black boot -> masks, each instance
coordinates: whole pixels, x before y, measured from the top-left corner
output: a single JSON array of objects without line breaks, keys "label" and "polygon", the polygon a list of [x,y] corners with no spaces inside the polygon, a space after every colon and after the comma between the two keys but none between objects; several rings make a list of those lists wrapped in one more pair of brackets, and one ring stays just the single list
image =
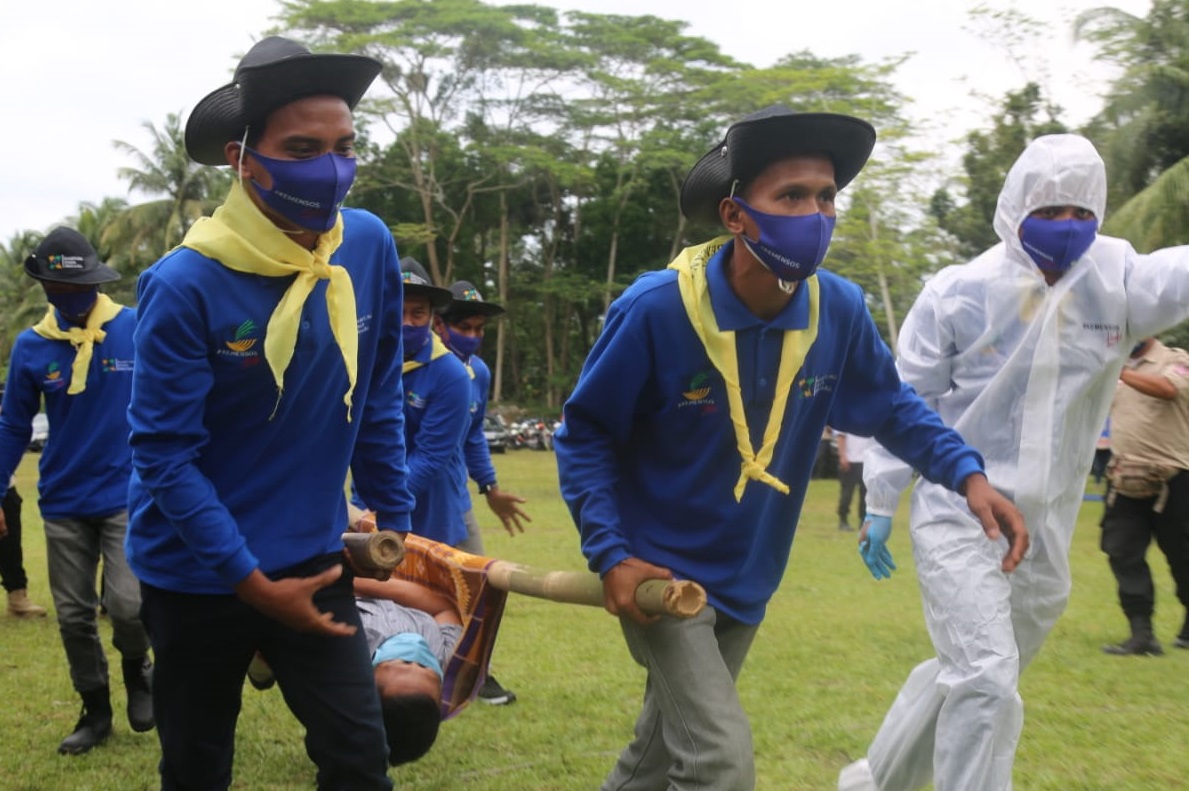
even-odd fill
[{"label": "black boot", "polygon": [[1130,616],[1131,636],[1123,643],[1104,646],[1103,651],[1108,654],[1115,655],[1136,655],[1161,656],[1164,652],[1162,647],[1153,634],[1150,616]]},{"label": "black boot", "polygon": [[130,727],[137,732],[144,732],[152,729],[155,725],[152,700],[152,664],[147,656],[133,658],[123,658],[122,663],[123,677],[127,695],[127,715]]},{"label": "black boot", "polygon": [[110,703],[109,687],[105,686],[101,688],[80,693],[83,701],[83,705],[80,717],[74,731],[61,742],[58,749],[59,753],[75,755],[85,753],[102,742],[110,735],[112,723],[112,711]]},{"label": "black boot", "polygon": [[1187,612],[1186,617],[1181,630],[1174,644],[1178,648],[1185,649],[1189,649],[1189,612]]}]

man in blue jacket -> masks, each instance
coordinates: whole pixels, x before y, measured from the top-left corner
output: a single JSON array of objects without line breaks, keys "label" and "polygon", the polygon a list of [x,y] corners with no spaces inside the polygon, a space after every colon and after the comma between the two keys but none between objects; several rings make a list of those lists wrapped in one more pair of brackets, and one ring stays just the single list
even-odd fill
[{"label": "man in blue jacket", "polygon": [[[472,385],[469,426],[464,440],[463,453],[467,473],[510,535],[523,531],[523,523],[532,520],[519,506],[525,502],[524,498],[500,488],[484,431],[484,423],[491,382],[490,370],[478,354],[488,320],[506,312],[502,305],[484,300],[476,287],[468,281],[459,280],[449,286],[453,300],[435,321],[435,328],[443,343],[462,361],[468,372]],[[469,553],[484,555],[482,536],[469,494],[464,485],[463,500],[467,537],[458,547]],[[499,683],[494,676],[489,674],[478,694],[480,700],[493,705],[506,705],[516,701],[516,694]]]},{"label": "man in blue jacket", "polygon": [[[532,521],[520,507],[526,499],[500,488],[483,428],[491,382],[490,370],[478,353],[483,340],[487,321],[506,312],[502,305],[484,300],[476,287],[468,281],[459,280],[449,286],[453,300],[435,321],[435,328],[442,341],[466,366],[472,385],[469,425],[464,444],[464,459],[469,476],[510,535],[523,531],[523,521]],[[460,548],[473,554],[484,554],[482,537],[468,493],[465,499],[467,538]]]},{"label": "man in blue jacket", "polygon": [[[108,668],[97,626],[96,574],[102,559],[106,606],[113,628],[113,643],[121,653],[130,727],[139,732],[153,728],[149,642],[139,616],[140,591],[125,559],[123,547],[127,522],[127,489],[131,466],[127,443],[128,425],[126,414],[132,386],[134,313],[98,291],[99,284],[119,279],[119,274],[104,264],[83,235],[62,226],[50,232],[25,262],[26,273],[41,282],[50,306],[41,322],[19,334],[14,344],[0,416],[0,481],[8,482],[28,446],[34,418],[44,400],[51,433],[39,463],[39,506],[44,522],[50,587],[73,684],[83,701],[82,712],[73,732],[58,745],[60,754],[84,754],[109,737],[112,721]],[[0,538],[6,533],[6,518],[0,513]]]},{"label": "man in blue jacket", "polygon": [[463,365],[432,331],[433,314],[450,304],[452,298],[450,290],[432,285],[422,265],[410,256],[401,260],[405,294],[403,317],[405,361],[403,368],[405,435],[409,474],[409,487],[417,503],[411,518],[412,532],[451,546],[459,546],[468,536],[463,518],[466,476],[462,455],[462,444],[470,423],[470,378]]},{"label": "man in blue jacket", "polygon": [[[589,567],[603,577],[606,608],[619,617],[632,657],[649,671],[644,703],[631,741],[602,787],[608,789],[682,788],[745,791],[756,784],[751,731],[734,686],[771,596],[783,576],[819,440],[826,425],[878,440],[932,479],[963,493],[991,539],[1005,533],[1011,541],[1003,567],[1015,567],[1027,546],[1027,533],[1016,509],[987,484],[981,457],[901,382],[857,286],[827,272],[817,272],[833,232],[835,194],[858,174],[874,147],[875,129],[857,118],[771,107],[742,119],[694,166],[683,185],[680,204],[687,219],[705,226],[721,224],[728,234],[682,252],[667,270],[644,274],[610,307],[603,332],[589,356],[555,438],[562,492],[578,526]],[[635,606],[634,591],[644,579],[674,577],[696,580],[708,591],[709,607],[691,620],[649,619]]]},{"label": "man in blue jacket", "polygon": [[129,411],[133,464],[127,549],[130,564],[142,583],[143,615],[157,656],[154,702],[162,751],[162,789],[225,789],[231,784],[235,729],[246,668],[257,650],[273,669],[287,703],[306,730],[305,749],[318,768],[318,789],[390,789],[387,746],[367,647],[353,598],[351,574],[342,567],[341,533],[348,521],[343,487],[348,471],[383,528],[407,533],[412,502],[405,482],[402,405],[401,286],[397,251],[385,223],[367,212],[339,208],[355,174],[353,109],[380,70],[380,62],[359,55],[313,54],[297,42],[271,36],[251,47],[231,82],[208,95],[191,111],[184,134],[188,154],[203,165],[231,165],[237,177],[223,206],[191,227],[181,245],[147,270],[140,278],[134,395]]}]

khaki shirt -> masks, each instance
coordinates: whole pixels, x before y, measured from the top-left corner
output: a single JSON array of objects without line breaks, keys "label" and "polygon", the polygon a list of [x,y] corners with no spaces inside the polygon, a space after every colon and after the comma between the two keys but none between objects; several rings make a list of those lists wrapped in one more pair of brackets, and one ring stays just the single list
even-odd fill
[{"label": "khaki shirt", "polygon": [[1177,396],[1171,401],[1145,395],[1122,382],[1118,385],[1111,409],[1111,449],[1114,454],[1130,456],[1140,462],[1173,466],[1180,469],[1189,469],[1189,354],[1185,350],[1166,347],[1157,340],[1139,360],[1132,361],[1136,372],[1151,376],[1163,376],[1177,387]]}]

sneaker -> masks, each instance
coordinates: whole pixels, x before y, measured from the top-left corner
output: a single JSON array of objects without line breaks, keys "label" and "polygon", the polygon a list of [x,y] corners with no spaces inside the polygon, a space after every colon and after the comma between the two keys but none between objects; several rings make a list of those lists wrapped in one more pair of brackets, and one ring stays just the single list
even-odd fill
[{"label": "sneaker", "polygon": [[255,689],[262,691],[268,690],[275,685],[275,677],[270,667],[260,654],[256,652],[248,668],[247,673],[248,680]]},{"label": "sneaker", "polygon": [[507,705],[517,701],[517,696],[513,692],[502,687],[496,679],[492,676],[488,675],[478,694],[478,698],[484,702],[493,705]]},{"label": "sneaker", "polygon": [[1189,649],[1189,634],[1186,634],[1179,636],[1175,639],[1174,644],[1175,647],[1181,649]]},{"label": "sneaker", "polygon": [[838,530],[844,532],[851,532],[854,530],[845,519],[839,521]]}]

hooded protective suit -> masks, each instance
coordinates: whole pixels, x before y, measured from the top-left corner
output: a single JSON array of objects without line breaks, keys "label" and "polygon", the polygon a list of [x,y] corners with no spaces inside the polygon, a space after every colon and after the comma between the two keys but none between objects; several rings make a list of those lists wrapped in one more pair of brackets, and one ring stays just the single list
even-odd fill
[{"label": "hooded protective suit", "polygon": [[[1051,135],[1033,141],[1012,167],[1000,195],[993,224],[1002,242],[965,265],[948,267],[927,283],[903,325],[898,362],[901,376],[984,456],[990,483],[1016,502],[1031,534],[1031,547],[1023,563],[1009,576],[999,569],[1006,544],[991,543],[961,497],[922,479],[913,492],[910,517],[912,542],[927,624],[938,656],[914,668],[867,753],[871,772],[879,791],[919,788],[934,777],[936,791],[997,791],[1011,788],[1011,771],[1024,713],[1017,689],[1018,673],[1036,654],[1067,603],[1071,583],[1068,553],[1086,478],[1122,365],[1134,343],[1189,318],[1189,247],[1176,247],[1141,256],[1126,241],[1099,235],[1088,250],[1051,288],[1021,245],[1017,232],[1023,220],[1038,207],[1074,205],[1104,216],[1107,188],[1103,162],[1089,141],[1075,135]],[[879,448],[864,459],[869,513],[891,515],[912,471]]]}]

